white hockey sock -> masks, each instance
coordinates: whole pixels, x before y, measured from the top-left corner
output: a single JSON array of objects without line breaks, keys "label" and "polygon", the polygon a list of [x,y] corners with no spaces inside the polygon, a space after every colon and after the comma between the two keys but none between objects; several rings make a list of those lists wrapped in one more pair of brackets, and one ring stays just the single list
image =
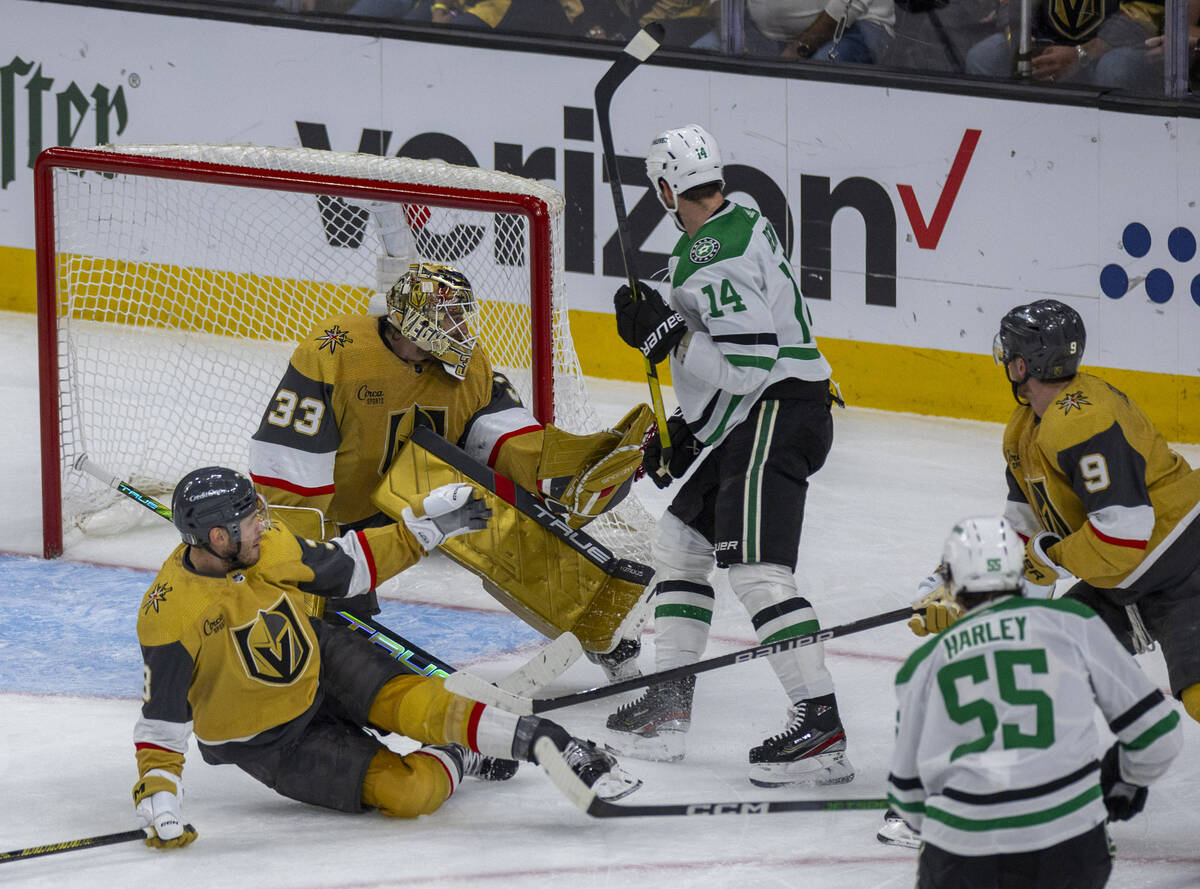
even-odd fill
[{"label": "white hockey sock", "polygon": [[[809,602],[798,594],[792,572],[785,566],[763,563],[730,565],[729,584],[750,615],[759,641],[764,644],[819,631],[816,614]],[[768,660],[792,703],[834,692],[833,677],[825,667],[823,645],[818,643],[804,646],[770,656]]]},{"label": "white hockey sock", "polygon": [[488,705],[483,711],[477,724],[475,741],[478,751],[484,755],[504,759],[512,759],[513,742],[519,716]]}]

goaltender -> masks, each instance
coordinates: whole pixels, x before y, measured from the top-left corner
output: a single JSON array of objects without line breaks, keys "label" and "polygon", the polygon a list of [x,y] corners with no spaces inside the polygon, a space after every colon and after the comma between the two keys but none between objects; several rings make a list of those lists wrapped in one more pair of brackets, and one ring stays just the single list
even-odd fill
[{"label": "goaltender", "polygon": [[[412,817],[437,811],[464,775],[502,781],[516,773],[516,760],[533,761],[533,744],[548,736],[581,779],[610,800],[631,793],[640,783],[623,774],[613,758],[546,719],[513,716],[443,690],[441,679],[413,675],[363,634],[304,616],[303,596],[341,597],[360,593],[409,566],[444,539],[485,529],[490,513],[471,484],[444,485],[429,493],[417,509],[405,508],[398,523],[350,533],[326,543],[303,539],[269,520],[268,509],[248,478],[224,467],[207,467],[190,472],[177,486],[172,501],[173,521],[183,537],[141,600],[137,631],[143,656],[143,706],[134,734],[139,777],[132,794],[139,820],[155,830],[146,843],[163,848],[188,845],[198,834],[182,819],[182,773],[189,736],[195,734],[202,758],[211,764],[232,764],[285,797],[350,813],[374,807],[389,816]],[[426,746],[402,757],[365,730],[367,726],[408,736]]]},{"label": "goaltender", "polygon": [[[581,436],[536,421],[503,375],[495,371],[473,328],[478,307],[468,278],[451,266],[429,262],[411,262],[390,288],[385,283],[398,264],[381,264],[379,287],[388,291],[386,315],[346,315],[325,320],[298,345],[250,444],[250,476],[271,505],[317,508],[343,532],[387,522],[370,499],[407,441],[414,424],[427,426],[475,460],[537,495],[575,529],[618,503],[628,492],[641,461],[641,444],[653,417],[647,405],[638,405],[612,429]],[[636,675],[637,635],[621,642],[614,627],[614,642],[604,650],[587,652],[614,679]],[[372,591],[364,610],[378,612]]]}]

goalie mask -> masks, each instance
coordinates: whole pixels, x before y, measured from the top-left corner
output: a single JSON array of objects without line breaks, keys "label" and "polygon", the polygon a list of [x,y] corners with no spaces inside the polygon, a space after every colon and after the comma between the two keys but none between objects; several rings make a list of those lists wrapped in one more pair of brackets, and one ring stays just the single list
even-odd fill
[{"label": "goalie mask", "polygon": [[1020,592],[1023,586],[1024,566],[1024,543],[1006,519],[991,517],[965,519],[956,524],[945,543],[943,551],[943,565],[949,591],[967,607],[1000,594]]},{"label": "goalie mask", "polygon": [[471,286],[465,275],[448,265],[420,261],[409,266],[409,270],[392,286],[387,295],[388,319],[407,339],[442,362],[447,371],[459,379],[465,379],[468,364],[478,338],[474,331],[474,320],[477,309]]},{"label": "goalie mask", "polygon": [[265,526],[269,527],[269,513],[266,503],[257,493],[249,479],[241,473],[224,467],[212,466],[194,470],[187,474],[175,488],[172,498],[172,520],[185,543],[209,548],[209,531],[216,526],[225,529],[234,545],[241,546],[241,521],[256,512]]},{"label": "goalie mask", "polygon": [[[684,127],[665,131],[654,138],[646,159],[646,171],[656,195],[679,229],[684,230],[677,217],[679,195],[696,186],[715,183],[724,189],[723,165],[719,148],[714,137],[699,125],[690,124]],[[660,180],[665,181],[676,197],[676,208],[669,207],[664,200],[659,185]]]}]

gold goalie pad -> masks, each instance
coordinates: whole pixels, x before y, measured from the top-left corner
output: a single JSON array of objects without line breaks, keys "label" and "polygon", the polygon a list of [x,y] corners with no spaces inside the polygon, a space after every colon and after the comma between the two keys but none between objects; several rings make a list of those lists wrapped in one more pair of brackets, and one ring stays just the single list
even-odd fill
[{"label": "gold goalie pad", "polygon": [[566,507],[570,527],[578,528],[620,502],[630,491],[634,474],[642,463],[642,442],[654,419],[652,409],[641,403],[624,416],[613,429],[586,435],[575,435],[551,425],[545,427],[542,449],[538,467],[538,486],[542,495]]},{"label": "gold goalie pad", "polygon": [[[580,550],[605,555],[610,562],[641,569],[646,567],[618,559],[582,532],[573,530],[531,495],[473,461],[454,446],[438,438],[438,450],[448,449],[457,467],[420,444],[420,428],[396,455],[384,480],[372,495],[374,505],[397,520],[405,507],[419,503],[428,492],[441,485],[461,481],[478,485],[493,514],[486,529],[445,540],[439,548],[457,563],[481,578],[484,588],[514,614],[547,637],[554,638],[568,630],[576,635],[585,651],[608,652],[619,642],[619,625],[643,595],[650,571],[647,567],[641,583],[609,573]],[[543,511],[543,525],[494,492],[498,489],[511,495],[528,497],[533,509]]]}]

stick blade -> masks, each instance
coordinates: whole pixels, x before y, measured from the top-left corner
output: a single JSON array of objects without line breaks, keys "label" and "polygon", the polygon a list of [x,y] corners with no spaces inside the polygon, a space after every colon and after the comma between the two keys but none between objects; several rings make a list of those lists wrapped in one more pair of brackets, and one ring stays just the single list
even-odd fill
[{"label": "stick blade", "polygon": [[520,668],[496,682],[498,688],[517,695],[528,695],[549,684],[556,679],[579,659],[583,653],[582,645],[574,634],[568,631],[563,633],[542,648]]}]

